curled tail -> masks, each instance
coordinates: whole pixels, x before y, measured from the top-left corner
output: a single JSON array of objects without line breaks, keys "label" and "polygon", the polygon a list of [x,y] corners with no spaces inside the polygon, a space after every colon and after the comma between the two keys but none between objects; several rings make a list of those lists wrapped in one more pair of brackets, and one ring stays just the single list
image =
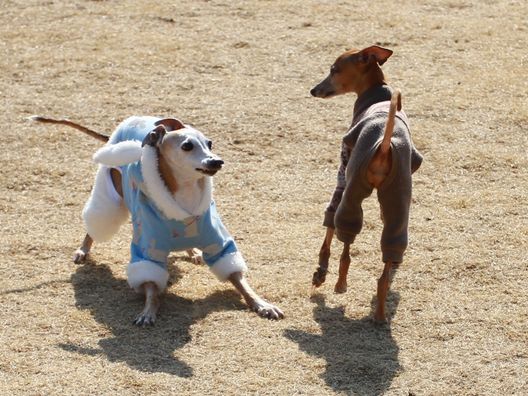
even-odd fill
[{"label": "curled tail", "polygon": [[93,137],[101,141],[106,142],[109,140],[109,137],[87,128],[71,121],[64,119],[56,120],[58,119],[47,118],[39,116],[33,116],[28,119],[37,122],[66,125],[72,127],[81,131],[92,137]]},{"label": "curled tail", "polygon": [[392,94],[388,116],[387,122],[385,128],[383,140],[380,146],[380,153],[384,154],[388,154],[390,149],[390,144],[395,122],[395,117],[396,111],[401,111],[401,94],[399,90],[395,90]]}]

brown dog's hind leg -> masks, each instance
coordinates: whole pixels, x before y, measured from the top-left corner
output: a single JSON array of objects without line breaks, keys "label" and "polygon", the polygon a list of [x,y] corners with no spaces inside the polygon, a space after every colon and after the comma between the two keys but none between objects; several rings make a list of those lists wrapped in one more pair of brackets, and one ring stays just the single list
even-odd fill
[{"label": "brown dog's hind leg", "polygon": [[326,235],[320,250],[319,255],[319,265],[317,269],[313,274],[312,283],[314,287],[319,287],[325,282],[326,276],[328,270],[330,254],[331,254],[331,244],[334,233],[334,228],[327,228]]},{"label": "brown dog's hind leg", "polygon": [[385,307],[386,301],[391,279],[391,275],[393,263],[389,261],[385,263],[382,275],[381,276],[378,281],[377,294],[377,304],[376,311],[374,316],[374,320],[378,323],[386,323]]},{"label": "brown dog's hind leg", "polygon": [[338,280],[336,283],[334,290],[335,293],[345,293],[347,290],[347,276],[349,268],[351,262],[350,255],[350,244],[344,243],[343,250],[340,259],[339,273]]},{"label": "brown dog's hind leg", "polygon": [[90,251],[93,241],[93,240],[88,233],[86,235],[80,248],[75,251],[74,255],[73,260],[75,264],[80,264],[84,262],[86,258]]},{"label": "brown dog's hind leg", "polygon": [[160,305],[159,292],[157,285],[153,282],[146,282],[141,286],[145,295],[145,306],[142,312],[134,319],[133,324],[140,326],[145,326],[154,325],[156,319],[156,315],[158,311]]}]

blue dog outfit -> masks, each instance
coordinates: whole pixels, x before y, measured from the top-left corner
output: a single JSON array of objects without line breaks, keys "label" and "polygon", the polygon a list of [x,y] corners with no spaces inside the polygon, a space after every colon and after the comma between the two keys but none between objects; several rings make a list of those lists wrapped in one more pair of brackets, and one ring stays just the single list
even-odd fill
[{"label": "blue dog outfit", "polygon": [[[88,234],[95,240],[108,240],[131,213],[133,228],[133,238],[131,244],[131,259],[127,270],[128,282],[136,291],[145,282],[155,282],[161,291],[165,288],[168,280],[167,259],[170,252],[197,248],[202,251],[204,260],[215,275],[222,281],[226,280],[232,273],[247,270],[244,260],[233,239],[224,226],[217,212],[212,196],[212,177],[204,176],[204,195],[197,209],[191,213],[180,207],[165,185],[158,171],[158,150],[150,145],[141,146],[141,142],[155,127],[155,123],[160,118],[150,117],[131,117],[121,123],[111,136],[109,142],[94,155],[94,160],[100,164],[92,194],[85,207],[83,215]],[[118,195],[113,186],[109,172],[110,168],[117,168],[122,174],[123,199]]]}]

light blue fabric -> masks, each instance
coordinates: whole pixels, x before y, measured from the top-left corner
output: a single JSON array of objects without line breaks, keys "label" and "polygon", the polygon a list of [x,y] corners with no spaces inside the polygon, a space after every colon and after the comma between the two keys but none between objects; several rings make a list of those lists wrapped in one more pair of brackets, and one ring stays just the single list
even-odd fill
[{"label": "light blue fabric", "polygon": [[[154,202],[147,197],[141,167],[142,162],[138,161],[121,167],[123,192],[126,205],[132,217],[133,229],[133,239],[131,245],[131,263],[144,260],[151,261],[166,270],[167,257],[171,251],[180,251],[195,248],[202,250],[204,262],[210,267],[225,255],[238,252],[237,247],[233,239],[224,226],[216,210],[214,202],[212,202],[208,210],[200,216],[191,216],[181,221],[167,218]],[[154,123],[159,119],[154,117],[137,117],[123,123],[113,135],[109,143],[114,144],[127,140],[142,140],[154,127]]]}]

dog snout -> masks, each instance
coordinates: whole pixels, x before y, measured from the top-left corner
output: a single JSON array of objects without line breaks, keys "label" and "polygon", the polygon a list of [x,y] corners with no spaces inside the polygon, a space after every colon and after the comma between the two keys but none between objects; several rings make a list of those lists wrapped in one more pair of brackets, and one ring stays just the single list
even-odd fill
[{"label": "dog snout", "polygon": [[224,161],[220,159],[210,159],[206,161],[206,165],[208,169],[218,170],[221,169],[224,163]]},{"label": "dog snout", "polygon": [[310,94],[315,97],[320,98],[326,98],[331,97],[336,95],[336,89],[335,84],[331,76],[328,76],[313,88],[310,90]]},{"label": "dog snout", "polygon": [[325,87],[320,84],[319,84],[310,90],[310,94],[314,97],[323,98],[325,97]]},{"label": "dog snout", "polygon": [[320,98],[327,98],[335,95],[336,93],[332,86],[327,85],[329,84],[324,84],[324,82],[310,90],[310,94],[315,97]]},{"label": "dog snout", "polygon": [[329,95],[329,91],[331,91],[328,86],[328,84],[324,83],[327,81],[323,81],[310,90],[310,94],[314,97],[321,98],[325,98]]}]

